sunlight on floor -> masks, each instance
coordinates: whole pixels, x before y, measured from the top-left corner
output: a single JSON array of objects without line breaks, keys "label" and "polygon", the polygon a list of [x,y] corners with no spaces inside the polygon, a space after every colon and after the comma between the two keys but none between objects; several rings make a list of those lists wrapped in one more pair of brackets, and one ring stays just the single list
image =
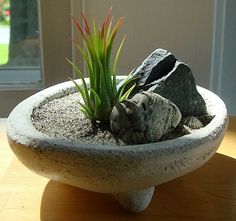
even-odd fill
[{"label": "sunlight on floor", "polygon": [[[236,121],[234,120],[235,121],[230,121],[229,124],[227,133],[224,138],[220,147],[217,152],[218,153],[225,154],[223,155],[230,156],[232,158],[236,159]],[[224,147],[224,152],[222,149],[223,145]]]}]

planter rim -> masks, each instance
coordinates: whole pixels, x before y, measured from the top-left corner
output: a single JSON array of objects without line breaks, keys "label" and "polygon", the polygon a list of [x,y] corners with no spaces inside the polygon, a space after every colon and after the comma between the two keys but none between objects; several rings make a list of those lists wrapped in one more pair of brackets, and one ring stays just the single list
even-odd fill
[{"label": "planter rim", "polygon": [[[56,139],[36,130],[31,121],[31,116],[33,109],[52,99],[61,97],[66,93],[71,93],[75,92],[74,86],[71,80],[48,88],[41,91],[24,100],[13,109],[8,118],[7,125],[7,135],[9,140],[20,142],[20,144],[28,146],[58,148],[62,146],[64,151],[66,149],[76,151],[97,151],[97,150],[109,153],[111,150],[114,154],[114,150],[118,154],[124,151],[127,153],[136,153],[144,151],[150,151],[151,154],[153,151],[168,152],[179,152],[178,148],[181,148],[181,152],[185,149],[186,152],[189,148],[191,149],[205,143],[209,140],[209,136],[213,138],[219,135],[227,126],[228,121],[227,116],[227,111],[224,102],[216,95],[210,91],[199,86],[196,87],[206,101],[209,113],[215,116],[209,124],[191,134],[180,137],[175,139],[152,143],[145,144],[118,146],[119,145],[101,144],[89,144],[79,143],[72,141]],[[118,82],[124,79],[125,76],[117,76]],[[81,79],[76,81],[81,85]],[[86,80],[87,84],[89,81],[87,78]],[[174,151],[174,147],[178,147]]]}]

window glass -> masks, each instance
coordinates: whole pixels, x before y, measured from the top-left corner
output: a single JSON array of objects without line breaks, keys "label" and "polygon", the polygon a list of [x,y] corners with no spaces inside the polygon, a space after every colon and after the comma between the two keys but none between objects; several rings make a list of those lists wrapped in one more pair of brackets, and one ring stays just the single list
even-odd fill
[{"label": "window glass", "polygon": [[0,84],[9,83],[36,83],[41,81],[40,66],[40,51],[39,36],[38,13],[38,8],[37,0],[0,0]]}]

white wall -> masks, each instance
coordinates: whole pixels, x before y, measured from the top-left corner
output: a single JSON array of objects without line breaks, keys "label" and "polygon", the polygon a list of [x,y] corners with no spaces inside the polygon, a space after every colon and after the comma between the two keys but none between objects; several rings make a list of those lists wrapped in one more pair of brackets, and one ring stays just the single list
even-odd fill
[{"label": "white wall", "polygon": [[214,4],[214,0],[150,0],[146,1],[142,0],[90,0],[88,1],[84,0],[84,6],[85,12],[90,18],[102,21],[108,9],[113,5],[113,13],[116,18],[125,15],[125,23],[122,29],[122,35],[127,34],[127,38],[122,52],[119,64],[118,64],[120,73],[127,73],[142,62],[143,59],[155,49],[160,47],[168,49],[172,52],[179,58],[191,66],[195,77],[198,84],[203,86],[209,88],[211,63],[212,43]]}]

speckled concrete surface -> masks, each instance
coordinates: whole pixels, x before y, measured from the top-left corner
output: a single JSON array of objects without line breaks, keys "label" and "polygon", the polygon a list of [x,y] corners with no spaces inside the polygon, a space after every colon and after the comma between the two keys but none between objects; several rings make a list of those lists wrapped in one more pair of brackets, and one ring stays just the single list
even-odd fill
[{"label": "speckled concrete surface", "polygon": [[[31,120],[31,115],[34,108],[54,98],[73,91],[71,82],[67,82],[44,90],[28,98],[18,105],[11,113],[8,119],[7,132],[10,145],[12,149],[21,162],[33,171],[46,177],[89,190],[104,193],[119,194],[122,199],[118,199],[126,209],[137,212],[145,208],[139,206],[145,198],[148,203],[152,196],[148,190],[146,196],[144,190],[179,177],[200,167],[214,155],[222,140],[228,124],[226,107],[220,98],[208,90],[198,87],[198,89],[206,102],[208,111],[211,115],[215,115],[214,119],[206,126],[193,134],[183,136],[176,139],[153,143],[140,145],[124,146],[85,144],[53,138],[45,134],[38,132],[33,126]],[[142,208],[137,210],[131,208]],[[129,205],[125,204],[128,200]]]}]

